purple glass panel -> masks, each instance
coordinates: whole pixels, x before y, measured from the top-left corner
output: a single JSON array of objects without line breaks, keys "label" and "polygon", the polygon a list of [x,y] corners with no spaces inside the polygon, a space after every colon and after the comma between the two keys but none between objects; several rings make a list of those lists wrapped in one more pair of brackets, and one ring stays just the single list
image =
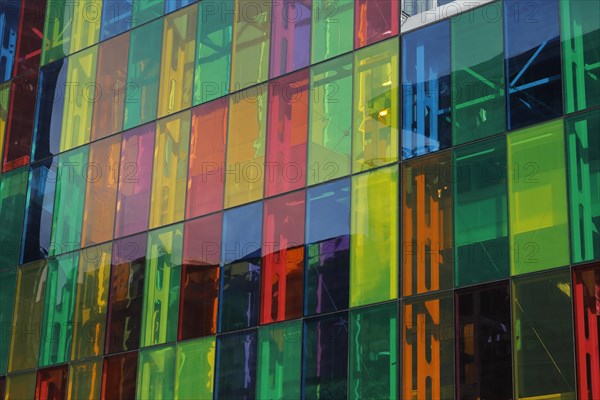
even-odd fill
[{"label": "purple glass panel", "polygon": [[273,2],[272,15],[271,47],[270,60],[270,77],[273,78],[298,69],[305,67],[309,64],[310,48],[311,20],[311,0],[282,0]]}]

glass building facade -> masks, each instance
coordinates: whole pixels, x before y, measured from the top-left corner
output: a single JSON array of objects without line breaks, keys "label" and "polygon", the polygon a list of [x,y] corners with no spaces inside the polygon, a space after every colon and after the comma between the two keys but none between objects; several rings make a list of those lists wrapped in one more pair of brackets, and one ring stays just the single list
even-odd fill
[{"label": "glass building facade", "polygon": [[600,399],[600,6],[595,0],[77,0],[4,0],[0,4],[0,399],[465,399]]}]

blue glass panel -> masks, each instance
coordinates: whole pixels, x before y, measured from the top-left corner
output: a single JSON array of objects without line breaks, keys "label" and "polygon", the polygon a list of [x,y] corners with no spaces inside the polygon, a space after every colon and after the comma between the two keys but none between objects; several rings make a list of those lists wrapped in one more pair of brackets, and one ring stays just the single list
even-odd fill
[{"label": "blue glass panel", "polygon": [[306,241],[308,255],[305,273],[305,315],[334,311],[348,308],[349,272],[350,217],[350,179],[345,179],[307,190]]},{"label": "blue glass panel", "polygon": [[0,2],[0,83],[11,79],[17,42],[18,28],[20,16],[20,2],[15,0],[9,0]]},{"label": "blue glass panel", "polygon": [[102,16],[100,36],[101,40],[103,40],[117,35],[129,29],[131,24],[133,7],[132,4],[132,0],[104,0],[102,8]]},{"label": "blue glass panel", "polygon": [[165,2],[165,14],[175,11],[181,8],[196,2],[199,0],[168,0],[166,1]]},{"label": "blue glass panel", "polygon": [[216,398],[223,399],[249,400],[255,398],[256,376],[257,348],[257,334],[256,330],[253,330],[244,332],[219,336],[217,339],[217,362],[216,369],[215,390]]},{"label": "blue glass panel", "polygon": [[558,8],[558,0],[505,0],[505,54],[507,75],[508,129],[515,129],[558,117],[562,115],[562,96],[561,63]]},{"label": "blue glass panel", "polygon": [[406,159],[449,147],[451,142],[451,93],[450,78],[451,74],[450,61],[450,26],[448,20],[407,34],[402,37],[402,158]]}]

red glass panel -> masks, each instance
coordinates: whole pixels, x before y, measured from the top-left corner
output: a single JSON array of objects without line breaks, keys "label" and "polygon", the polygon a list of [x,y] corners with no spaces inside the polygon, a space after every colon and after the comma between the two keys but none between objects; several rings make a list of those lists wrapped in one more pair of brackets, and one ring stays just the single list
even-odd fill
[{"label": "red glass panel", "polygon": [[29,71],[38,69],[40,61],[46,6],[46,0],[21,0],[21,11],[19,27],[13,76],[18,76]]},{"label": "red glass panel", "polygon": [[36,400],[61,400],[67,398],[67,388],[68,366],[67,364],[57,367],[38,370],[35,396]]},{"label": "red glass panel", "polygon": [[102,392],[101,399],[105,400],[119,400],[134,399],[136,394],[137,360],[138,352],[127,353],[105,358],[104,360],[102,384]]},{"label": "red glass panel", "polygon": [[355,0],[355,48],[359,48],[382,40],[399,34],[399,7],[400,1],[394,0]]},{"label": "red glass panel", "polygon": [[0,377],[0,399],[4,399],[5,395],[5,392],[6,380],[4,376]]},{"label": "red glass panel", "polygon": [[264,209],[262,257],[262,264],[261,277],[262,281],[261,300],[261,323],[266,323],[296,318],[302,316],[303,297],[305,212],[305,191],[300,191],[265,201]]},{"label": "red glass panel", "polygon": [[266,177],[266,196],[272,196],[304,187],[306,179],[307,139],[308,119],[308,87],[309,71],[306,69],[273,81],[269,84],[269,110],[267,134]]}]

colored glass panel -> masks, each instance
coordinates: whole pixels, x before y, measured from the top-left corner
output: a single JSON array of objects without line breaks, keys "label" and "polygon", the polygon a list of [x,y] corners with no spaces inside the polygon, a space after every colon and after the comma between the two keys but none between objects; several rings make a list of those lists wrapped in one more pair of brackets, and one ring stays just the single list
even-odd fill
[{"label": "colored glass panel", "polygon": [[575,399],[575,374],[571,298],[571,277],[568,269],[536,276],[516,278],[512,284],[512,306],[513,318],[514,380],[515,394],[517,398],[548,397]]},{"label": "colored glass panel", "polygon": [[[149,46],[148,43],[162,43],[162,19],[145,25],[131,31],[128,66],[127,71],[127,81],[125,89],[125,104],[123,128],[128,129],[156,119],[158,100],[159,87],[160,53],[154,46]],[[150,3],[150,0],[142,0],[146,3]],[[134,13],[138,10],[134,7]]]},{"label": "colored glass panel", "polygon": [[68,366],[67,364],[58,367],[42,369],[38,370],[37,375],[37,381],[35,391],[35,399],[54,400],[60,400],[66,398],[67,392],[67,386]]},{"label": "colored glass panel", "polygon": [[428,157],[414,160],[404,164],[402,180],[403,196],[403,248],[402,252],[403,276],[403,295],[407,296],[452,288],[454,271],[453,242],[452,193],[452,165],[450,152],[442,152]]},{"label": "colored glass panel", "polygon": [[398,306],[396,301],[388,304],[350,311],[350,324],[349,341],[350,347],[349,364],[349,389],[348,398],[353,399],[375,398],[380,399],[396,399],[398,387],[397,355],[398,331]]},{"label": "colored glass panel", "polygon": [[306,224],[306,246],[307,258],[305,274],[304,315],[334,311],[348,308],[349,288],[350,244],[350,179],[345,179],[309,189],[307,191]]},{"label": "colored glass panel", "polygon": [[373,171],[353,177],[352,188],[352,207],[351,230],[350,259],[350,307],[369,304],[396,298],[398,293],[398,168],[394,166]]},{"label": "colored glass panel", "polygon": [[351,151],[352,113],[353,55],[348,55],[311,67],[310,99],[309,104],[309,133],[307,179],[308,185],[319,183],[345,176],[350,174],[351,164]]},{"label": "colored glass panel", "polygon": [[396,1],[382,0],[355,0],[355,36],[354,45],[356,49],[399,34],[399,14],[400,2]]},{"label": "colored glass panel", "polygon": [[176,400],[193,399],[213,399],[215,364],[215,349],[216,341],[215,337],[206,337],[200,339],[183,342],[177,344],[176,364],[174,397]]},{"label": "colored glass panel", "polygon": [[454,197],[454,238],[455,286],[462,286],[500,279],[508,277],[510,261],[509,255],[506,143],[504,136],[457,148],[453,154],[454,179],[453,183]]},{"label": "colored glass panel", "polygon": [[120,237],[146,230],[148,225],[151,190],[152,168],[154,148],[155,124],[152,123],[129,131],[122,134],[121,152],[119,173],[117,203],[115,225],[115,237]]},{"label": "colored glass panel", "polygon": [[68,13],[70,7],[72,10],[72,19],[69,27],[65,26],[70,32],[70,37],[69,54],[73,54],[98,42],[100,33],[102,10],[103,0],[85,0],[87,1],[65,2],[66,7],[65,12]]},{"label": "colored glass panel", "polygon": [[130,237],[113,242],[111,265],[111,272],[108,307],[105,353],[113,353],[137,349],[139,345],[144,283],[147,233]]},{"label": "colored glass panel", "polygon": [[177,336],[179,307],[179,298],[181,275],[183,228],[181,224],[149,232],[146,256],[144,295],[142,317],[141,346],[148,346],[176,341]]},{"label": "colored glass panel", "polygon": [[105,358],[102,371],[102,400],[121,400],[134,399],[136,395],[136,384],[138,352],[134,351]]},{"label": "colored glass panel", "polygon": [[101,358],[77,363],[72,363],[69,365],[68,382],[68,398],[74,399],[89,400],[99,399],[101,394],[102,364]]},{"label": "colored glass panel", "polygon": [[[4,141],[5,137],[6,130],[6,126],[8,119],[8,113],[9,105],[11,97],[11,82],[6,82],[8,83],[0,84],[0,157],[2,156],[5,145]],[[0,158],[0,160],[4,159]]]},{"label": "colored glass panel", "polygon": [[2,228],[0,231],[0,263],[1,269],[13,266],[19,264],[19,256],[21,245],[21,239],[23,231],[23,220],[25,209],[27,189],[28,173],[28,167],[23,167],[7,173],[0,176],[0,225]]},{"label": "colored glass panel", "polygon": [[350,0],[313,0],[312,5],[311,59],[312,64],[331,58],[344,53],[351,51],[353,47],[354,4],[352,0]]},{"label": "colored glass panel", "polygon": [[234,0],[221,0],[218,4],[211,2],[199,2],[198,7],[198,29],[196,41],[196,57],[194,81],[193,105],[200,104],[223,96],[229,93],[229,85],[231,69],[231,63],[233,23],[234,14],[226,11],[234,9]]},{"label": "colored glass panel", "polygon": [[348,317],[346,311],[321,317],[306,319],[304,323],[303,348],[303,397],[318,400],[333,399],[346,399],[347,387],[348,345]]},{"label": "colored glass panel", "polygon": [[15,52],[15,59],[13,73],[14,77],[25,73],[39,68],[43,37],[43,33],[45,18],[46,0],[23,0],[21,3],[21,18]]},{"label": "colored glass panel", "polygon": [[0,21],[3,21],[0,25],[0,82],[9,81],[12,75],[14,61],[15,59],[15,49],[17,45],[21,3],[14,1],[5,1],[0,8]]},{"label": "colored glass panel", "polygon": [[450,64],[450,21],[443,21],[402,36],[402,157],[405,159],[444,149],[451,145],[452,114],[451,103],[452,96],[450,82],[451,69]]},{"label": "colored glass panel", "polygon": [[105,40],[121,33],[129,29],[132,21],[133,4],[133,0],[103,0],[100,33],[100,39]]},{"label": "colored glass panel", "polygon": [[506,128],[506,106],[504,76],[504,55],[502,14],[503,2],[498,1],[476,9],[469,14],[469,18],[458,18],[451,25],[452,83],[454,90],[452,98],[453,144],[460,144],[488,136],[504,132]]},{"label": "colored glass panel", "polygon": [[256,330],[248,331],[219,336],[217,339],[217,363],[216,368],[215,391],[217,398],[228,399],[250,400],[255,398],[256,382],[257,346],[257,334]]},{"label": "colored glass panel", "polygon": [[186,111],[161,120],[157,122],[154,155],[154,167],[152,175],[152,190],[150,206],[149,228],[154,228],[180,221],[184,218],[187,177],[187,173],[190,138],[190,112]]},{"label": "colored glass panel", "polygon": [[160,17],[163,15],[165,6],[164,7],[165,0],[132,0],[133,9],[132,12],[131,23],[132,27],[136,27],[144,24],[147,22]]},{"label": "colored glass panel", "polygon": [[600,82],[597,78],[600,66],[600,27],[597,22],[600,18],[600,11],[593,0],[561,0],[560,5],[561,31],[564,77],[564,92],[565,112],[570,113],[594,107],[600,105]]},{"label": "colored glass panel", "polygon": [[190,107],[192,100],[192,91],[194,76],[194,67],[196,44],[197,17],[198,7],[194,5],[167,16],[164,20],[163,43],[160,80],[160,85],[158,101],[158,118]]},{"label": "colored glass panel", "polygon": [[229,88],[230,92],[236,91],[267,80],[269,65],[269,51],[271,20],[271,2],[258,3],[252,0],[239,0],[234,2],[235,8],[233,32],[232,57],[231,79]]},{"label": "colored glass panel", "polygon": [[56,60],[66,57],[69,53],[72,25],[73,9],[68,5],[66,0],[47,0],[47,5],[45,19],[44,36],[41,60],[41,64],[44,65]]},{"label": "colored glass panel", "polygon": [[175,11],[181,8],[191,4],[194,3],[200,0],[172,0],[168,1],[165,1],[165,14]]},{"label": "colored glass panel", "polygon": [[0,333],[0,375],[5,375],[7,371],[10,340],[10,335],[7,334],[5,328],[11,326],[13,319],[13,312],[15,297],[17,270],[16,266],[8,269],[0,268],[0,326],[3,327]]},{"label": "colored glass panel", "polygon": [[270,62],[270,79],[305,67],[309,65],[310,59],[311,12],[312,0],[283,0],[272,3],[272,12]]},{"label": "colored glass panel", "polygon": [[511,273],[513,275],[567,265],[569,261],[568,212],[567,202],[563,121],[559,120],[508,134],[508,163],[510,170],[508,180],[510,227]]},{"label": "colored glass panel", "polygon": [[[17,274],[17,280],[12,325],[14,329],[10,338],[10,348],[8,362],[8,372],[30,369],[36,369],[38,362],[40,333],[44,307],[44,296],[46,285],[46,275],[47,267],[45,259],[19,267]],[[7,383],[7,393],[10,393],[10,379]]]},{"label": "colored glass panel", "polygon": [[274,398],[285,399],[299,399],[301,387],[301,364],[302,342],[302,321],[294,321],[259,327],[258,336],[257,387],[256,399]]},{"label": "colored glass panel", "polygon": [[172,399],[174,392],[175,354],[175,345],[170,346],[148,349],[140,351],[138,359],[138,376],[136,384],[137,390],[137,394],[136,398],[141,400],[150,399]]},{"label": "colored glass panel", "polygon": [[35,398],[36,376],[37,376],[35,371],[21,374],[9,375],[6,378],[6,382],[5,399],[30,399]]},{"label": "colored glass panel", "polygon": [[229,110],[229,118],[225,174],[225,208],[228,208],[261,199],[263,194],[264,175],[267,102],[267,86],[263,85],[246,90],[230,97]]},{"label": "colored glass panel", "polygon": [[192,110],[191,131],[188,178],[187,189],[186,218],[191,218],[220,210],[223,206],[224,184],[224,171],[228,110],[228,101],[221,99],[197,107]]},{"label": "colored glass panel", "polygon": [[353,154],[353,172],[360,172],[396,161],[398,157],[398,58],[399,45],[398,39],[394,38],[379,44],[364,49],[354,53],[354,99]]},{"label": "colored glass panel", "polygon": [[272,196],[304,187],[306,179],[307,142],[308,118],[308,91],[309,71],[306,69],[270,82],[269,87],[269,102],[267,136],[267,146],[265,174],[265,196]]},{"label": "colored glass panel", "polygon": [[426,296],[413,300],[404,300],[402,304],[402,390],[401,399],[419,399],[424,398],[439,399],[454,398],[454,339],[453,312],[454,300],[451,294]]},{"label": "colored glass panel", "polygon": [[565,123],[567,136],[570,206],[571,224],[572,262],[579,262],[600,259],[600,111],[594,111],[566,119]]}]

